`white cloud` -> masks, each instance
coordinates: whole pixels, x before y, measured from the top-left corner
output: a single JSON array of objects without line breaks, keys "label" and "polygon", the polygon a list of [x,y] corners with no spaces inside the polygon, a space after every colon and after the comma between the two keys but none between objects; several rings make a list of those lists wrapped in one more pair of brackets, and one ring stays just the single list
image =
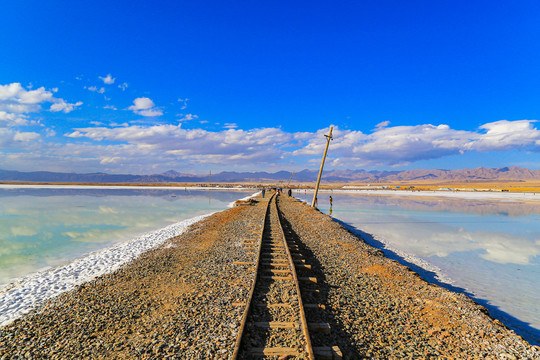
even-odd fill
[{"label": "white cloud", "polygon": [[533,127],[534,120],[521,120],[515,121],[502,120],[485,124],[479,129],[487,130],[485,134],[481,134],[477,140],[471,144],[470,148],[478,151],[507,150],[519,148],[523,148],[535,145],[540,145],[540,131]]},{"label": "white cloud", "polygon": [[122,158],[118,157],[114,157],[106,156],[101,158],[100,164],[107,164],[119,162],[118,161]]},{"label": "white cloud", "polygon": [[24,151],[32,147],[32,141],[34,141],[40,137],[39,133],[31,132],[25,132],[15,131],[9,128],[0,128],[0,148],[22,149]]},{"label": "white cloud", "polygon": [[[46,103],[52,103],[50,110],[53,111],[57,111],[70,112],[83,103],[81,102],[71,104],[60,98],[56,98],[53,96],[53,92],[45,90],[45,88],[41,87],[35,90],[25,90],[20,83],[11,83],[13,84],[0,85],[0,111],[10,114],[21,114],[33,112],[37,112],[41,110],[41,104]],[[57,90],[56,88],[52,90]]]},{"label": "white cloud", "polygon": [[[329,153],[331,165],[341,167],[381,166],[390,165],[405,165],[416,161],[441,158],[447,156],[456,155],[471,151],[506,151],[514,149],[525,149],[540,150],[540,131],[533,127],[535,121],[529,120],[522,120],[512,121],[502,120],[481,125],[478,131],[471,131],[455,130],[444,124],[438,125],[425,124],[421,125],[388,127],[388,123],[379,123],[371,133],[366,134],[359,131],[334,129],[334,140],[331,144]],[[324,135],[329,129],[322,129],[315,133],[295,133],[295,139],[305,143],[299,150],[293,151],[293,155],[315,156],[322,153],[326,143]]]},{"label": "white cloud", "polygon": [[96,92],[102,94],[106,91],[104,87],[99,88],[95,86],[89,86],[91,87],[86,87],[86,89],[90,90],[88,91]]},{"label": "white cloud", "polygon": [[22,114],[9,113],[4,111],[0,111],[0,126],[4,125],[5,126],[9,127],[16,126],[24,126],[29,125],[29,122],[26,116]]},{"label": "white cloud", "polygon": [[[87,138],[97,142],[105,140],[134,146],[139,150],[146,151],[150,161],[150,156],[163,157],[172,156],[162,161],[185,160],[194,163],[243,164],[268,163],[274,164],[280,159],[296,159],[296,161],[305,161],[311,158],[318,162],[326,143],[324,135],[328,133],[328,128],[322,129],[314,133],[306,132],[288,133],[276,128],[266,128],[247,130],[233,128],[233,123],[229,129],[215,132],[199,129],[182,129],[181,125],[161,125],[149,126],[126,124],[116,127],[79,128],[65,136],[75,138]],[[367,134],[360,131],[342,130],[338,127],[334,127],[334,139],[330,145],[329,164],[335,167],[385,166],[404,164],[485,149],[485,140],[482,129],[497,129],[497,135],[508,141],[500,141],[498,147],[490,142],[490,150],[498,150],[502,151],[522,147],[523,143],[529,144],[529,148],[535,149],[540,146],[534,142],[540,142],[540,135],[528,120],[511,122],[486,124],[478,131],[455,130],[446,125],[429,125],[381,127]],[[134,159],[131,155],[120,152],[116,154],[106,154],[102,159],[121,157],[123,162],[138,161],[142,159],[140,154]],[[154,103],[149,99],[137,101],[131,110],[138,111],[154,107]]]},{"label": "white cloud", "polygon": [[134,105],[130,106],[128,109],[135,111],[136,110],[144,110],[149,109],[155,106],[154,102],[150,99],[146,97],[142,97],[140,98],[136,98],[134,101]]},{"label": "white cloud", "polygon": [[177,115],[181,117],[177,121],[184,122],[198,119],[199,117],[198,115],[192,114],[179,114]]},{"label": "white cloud", "polygon": [[41,136],[37,133],[33,132],[16,132],[13,138],[16,141],[26,142],[29,141],[34,140],[40,137]]},{"label": "white cloud", "polygon": [[103,77],[99,76],[99,80],[100,79],[106,84],[110,85],[114,83],[115,82],[115,78],[112,77],[111,74],[109,74],[105,77]]},{"label": "white cloud", "polygon": [[[280,158],[283,152],[280,148],[291,139],[291,135],[284,132],[280,129],[274,128],[268,128],[249,130],[240,130],[232,129],[216,132],[212,132],[200,129],[182,129],[180,125],[162,125],[148,126],[133,125],[125,127],[109,128],[105,127],[89,128],[81,128],[65,136],[76,138],[84,137],[98,141],[105,140],[122,142],[136,147],[141,151],[147,151],[149,157],[154,156],[163,160],[163,157],[170,157],[166,160],[176,159],[177,161],[182,159],[199,163],[235,163],[241,160],[248,160],[255,163],[275,161]],[[123,158],[135,161],[141,160],[141,156],[137,156],[138,160],[127,155]],[[106,156],[118,156],[108,154]]]},{"label": "white cloud", "polygon": [[230,129],[234,129],[238,127],[239,126],[235,123],[226,123],[225,122],[224,127]]},{"label": "white cloud", "polygon": [[124,82],[123,84],[118,85],[118,89],[119,88],[123,91],[125,91],[128,87],[128,83]]},{"label": "white cloud", "polygon": [[104,109],[117,110],[117,108],[115,106],[111,105],[106,105],[103,107]]},{"label": "white cloud", "polygon": [[137,114],[148,117],[153,117],[162,115],[164,113],[158,108],[156,108],[154,102],[150,99],[146,97],[142,97],[134,99],[134,105],[127,108]]},{"label": "white cloud", "polygon": [[183,110],[187,108],[187,102],[190,100],[187,98],[183,99],[179,98],[178,101],[184,104],[182,105],[181,110]]},{"label": "white cloud", "polygon": [[63,99],[58,99],[55,103],[51,105],[50,110],[50,111],[55,112],[59,112],[61,111],[65,113],[68,113],[74,110],[78,107],[82,105],[83,103],[79,101],[79,102],[73,104],[65,102]]},{"label": "white cloud", "polygon": [[387,127],[390,123],[390,121],[385,121],[378,123],[376,126],[376,128],[382,128]]}]

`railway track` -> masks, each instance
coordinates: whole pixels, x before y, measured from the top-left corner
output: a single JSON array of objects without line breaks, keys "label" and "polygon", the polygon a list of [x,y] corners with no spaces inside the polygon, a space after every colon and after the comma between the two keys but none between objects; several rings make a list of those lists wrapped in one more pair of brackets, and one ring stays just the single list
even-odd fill
[{"label": "railway track", "polygon": [[317,293],[317,278],[308,276],[312,266],[307,263],[300,250],[299,245],[289,236],[291,229],[284,229],[275,194],[268,201],[261,232],[256,239],[246,239],[244,245],[249,253],[253,256],[253,261],[237,264],[249,266],[249,270],[253,271],[253,279],[248,302],[235,304],[245,307],[233,354],[233,359],[341,359],[338,347],[312,347],[310,333],[315,332],[330,333],[330,326],[325,323],[309,323],[306,311],[325,309],[322,305],[304,302],[304,294]]}]

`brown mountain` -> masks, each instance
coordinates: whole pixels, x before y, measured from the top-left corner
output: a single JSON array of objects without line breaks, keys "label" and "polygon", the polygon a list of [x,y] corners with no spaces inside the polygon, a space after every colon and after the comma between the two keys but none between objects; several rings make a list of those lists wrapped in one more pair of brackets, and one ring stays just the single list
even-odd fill
[{"label": "brown mountain", "polygon": [[[481,167],[473,169],[447,170],[436,169],[432,170],[418,169],[402,171],[390,171],[342,170],[328,170],[323,173],[323,182],[360,183],[378,183],[402,181],[417,182],[427,181],[438,182],[507,181],[540,180],[540,170],[533,170],[517,167],[488,168]],[[205,183],[209,180],[208,175],[197,175],[177,172],[172,170],[160,174],[146,175],[96,173],[88,174],[45,172],[23,172],[4,170],[0,170],[0,181],[7,182],[45,182],[56,183],[61,182],[84,183],[167,183],[171,182],[186,183],[192,182],[199,183]],[[242,182],[288,182],[291,173],[287,171],[281,171],[272,173],[266,172],[230,172],[212,173],[212,183],[225,182],[229,183]],[[318,171],[306,169],[295,173],[292,182],[315,182]]]}]

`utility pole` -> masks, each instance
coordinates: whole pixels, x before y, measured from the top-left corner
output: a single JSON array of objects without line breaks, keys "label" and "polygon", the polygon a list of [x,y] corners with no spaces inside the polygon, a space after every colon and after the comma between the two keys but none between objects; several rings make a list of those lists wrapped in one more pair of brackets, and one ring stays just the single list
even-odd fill
[{"label": "utility pole", "polygon": [[293,171],[287,185],[287,189],[288,188],[292,179],[294,175],[294,171]]},{"label": "utility pole", "polygon": [[332,141],[332,134],[333,126],[330,127],[329,135],[324,135],[327,139],[327,143],[324,152],[319,172],[317,182],[313,199],[311,207],[315,207],[315,205],[319,188],[321,178],[326,157],[330,141],[331,139]]}]

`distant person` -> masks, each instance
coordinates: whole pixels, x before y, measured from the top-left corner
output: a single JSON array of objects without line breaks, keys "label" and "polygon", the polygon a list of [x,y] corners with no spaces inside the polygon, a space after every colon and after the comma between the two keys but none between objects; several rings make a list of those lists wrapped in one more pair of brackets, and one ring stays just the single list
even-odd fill
[{"label": "distant person", "polygon": [[333,204],[333,200],[332,196],[329,197],[330,209],[331,209]]},{"label": "distant person", "polygon": [[262,196],[264,199],[265,195],[265,188],[263,188],[262,191]]},{"label": "distant person", "polygon": [[292,194],[292,190],[290,189],[288,189],[288,196],[290,197]]}]

